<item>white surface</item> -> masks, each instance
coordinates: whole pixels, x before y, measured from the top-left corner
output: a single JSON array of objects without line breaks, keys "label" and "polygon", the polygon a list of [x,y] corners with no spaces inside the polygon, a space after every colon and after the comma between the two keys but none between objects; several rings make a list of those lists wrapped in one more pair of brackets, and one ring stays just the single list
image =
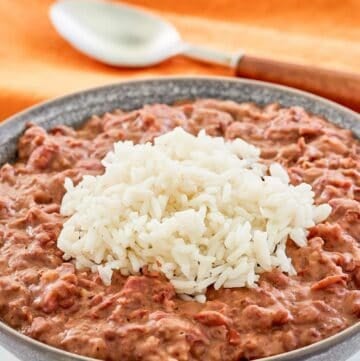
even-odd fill
[{"label": "white surface", "polygon": [[[19,360],[7,351],[0,346],[0,360],[3,361],[19,361]],[[347,361],[360,361],[360,351],[358,354],[354,356],[350,359]],[[52,361],[50,360],[49,360],[47,361]]]}]

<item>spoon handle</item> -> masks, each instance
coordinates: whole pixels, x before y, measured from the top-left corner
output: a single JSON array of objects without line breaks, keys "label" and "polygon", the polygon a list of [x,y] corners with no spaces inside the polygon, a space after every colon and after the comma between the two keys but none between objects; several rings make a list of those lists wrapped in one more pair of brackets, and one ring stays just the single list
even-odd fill
[{"label": "spoon handle", "polygon": [[209,63],[222,65],[234,68],[239,64],[239,61],[243,55],[243,52],[234,53],[234,54],[223,52],[225,51],[219,51],[209,48],[202,46],[186,43],[182,44],[183,48],[181,52],[184,55],[193,59]]},{"label": "spoon handle", "polygon": [[360,112],[360,74],[343,72],[309,65],[302,65],[257,57],[250,55],[244,55],[239,61],[236,67],[236,75],[242,77],[261,80],[298,88],[307,91],[314,93],[338,102]]}]

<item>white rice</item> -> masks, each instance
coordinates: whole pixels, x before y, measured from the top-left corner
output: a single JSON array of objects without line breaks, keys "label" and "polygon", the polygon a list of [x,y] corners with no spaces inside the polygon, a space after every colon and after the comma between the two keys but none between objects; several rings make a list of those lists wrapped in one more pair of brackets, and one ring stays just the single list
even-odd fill
[{"label": "white rice", "polygon": [[75,188],[69,178],[65,180],[66,193],[62,201],[61,214],[68,216],[58,240],[58,247],[65,252],[65,259],[74,258],[78,268],[91,267],[92,271],[97,271],[105,284],[110,284],[113,270],[118,269],[123,275],[138,274],[146,264],[150,270],[162,271],[182,297],[193,297],[200,302],[204,302],[207,287],[213,285],[216,290],[222,287],[254,287],[261,272],[277,267],[284,272],[294,275],[295,271],[285,252],[286,241],[289,237],[300,247],[306,245],[307,228],[326,219],[332,210],[328,204],[315,206],[311,186],[303,183],[297,186],[290,185],[287,172],[277,163],[271,164],[269,169],[258,161],[259,149],[239,139],[226,143],[223,138],[212,138],[201,132],[196,138],[178,127],[171,132],[156,138],[153,144],[135,145],[130,141],[114,143],[114,151],[108,153],[104,159],[105,173],[99,176],[86,176]]}]

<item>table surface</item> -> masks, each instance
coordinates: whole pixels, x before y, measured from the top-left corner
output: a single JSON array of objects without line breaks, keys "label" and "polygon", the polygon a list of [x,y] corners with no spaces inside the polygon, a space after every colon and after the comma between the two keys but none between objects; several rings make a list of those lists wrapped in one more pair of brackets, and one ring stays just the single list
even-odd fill
[{"label": "table surface", "polygon": [[[17,358],[7,351],[0,346],[0,360],[3,361],[19,361]],[[350,359],[347,361],[359,361],[360,359],[360,351],[359,353],[355,355]],[[50,359],[49,361],[51,361]]]},{"label": "table surface", "polygon": [[[311,1],[285,0],[263,0],[249,1],[215,0],[179,1],[167,0],[125,0],[125,2],[145,7],[147,11],[153,12],[175,25],[186,42],[207,46],[220,51],[234,52],[244,48],[245,53],[287,61],[322,66],[327,68],[359,73],[360,40],[360,0],[317,0]],[[56,33],[48,17],[49,7],[55,0],[39,0],[31,2],[32,6],[25,0],[0,0],[0,120],[37,102],[82,89],[115,82],[131,78],[147,77],[163,75],[231,75],[232,71],[223,67],[215,67],[178,56],[156,66],[138,69],[120,68],[106,66],[87,57],[76,51]]]}]

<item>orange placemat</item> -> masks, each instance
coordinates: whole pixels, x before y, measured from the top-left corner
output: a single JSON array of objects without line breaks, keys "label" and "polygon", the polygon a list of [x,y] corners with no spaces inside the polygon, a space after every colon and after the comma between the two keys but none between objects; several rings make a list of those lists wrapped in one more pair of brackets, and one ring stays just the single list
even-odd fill
[{"label": "orange placemat", "polygon": [[[360,72],[360,0],[354,0],[225,0],[194,0],[190,1],[158,0],[130,0],[129,2],[152,10],[160,14],[176,25],[186,40],[224,50],[235,50],[241,48],[251,53],[281,59],[314,64],[345,70]],[[224,68],[197,63],[179,56],[154,67],[140,70],[120,69],[107,66],[92,60],[74,50],[56,34],[48,19],[48,8],[52,1],[48,0],[0,0],[0,120],[24,108],[40,101],[85,88],[137,77],[166,75],[197,74],[231,75],[230,71]]]}]

